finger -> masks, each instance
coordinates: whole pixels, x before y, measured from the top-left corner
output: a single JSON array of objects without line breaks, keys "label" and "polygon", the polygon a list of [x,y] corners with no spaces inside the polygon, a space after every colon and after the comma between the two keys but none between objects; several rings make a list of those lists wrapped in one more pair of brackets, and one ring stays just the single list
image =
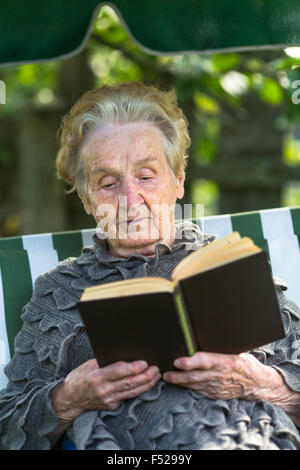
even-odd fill
[{"label": "finger", "polygon": [[207,376],[199,371],[200,373],[191,377],[190,373],[168,373],[163,375],[163,379],[165,379],[165,375],[167,375],[167,381],[170,383],[176,384],[188,389],[195,391],[202,394],[207,397],[216,399],[221,397],[224,390],[227,397],[227,392],[224,388],[219,386],[219,384],[207,379]]},{"label": "finger", "polygon": [[158,367],[154,366],[149,366],[143,373],[136,375],[132,375],[124,378],[118,381],[113,382],[114,390],[120,392],[133,389],[134,388],[145,385],[150,382],[152,382],[153,378],[157,376],[161,377]]},{"label": "finger", "polygon": [[181,369],[188,371],[188,370],[197,369],[208,370],[220,365],[225,360],[227,356],[224,354],[199,351],[191,356],[177,358],[174,362],[174,367]]},{"label": "finger", "polygon": [[112,401],[106,405],[103,409],[109,410],[110,411],[114,411],[121,405],[121,401],[119,400],[114,400],[116,401]]},{"label": "finger", "polygon": [[117,400],[121,400],[128,399],[136,397],[142,393],[143,393],[149,390],[154,387],[154,385],[158,382],[161,377],[161,373],[158,373],[149,381],[145,384],[132,388],[133,389],[118,392],[115,396],[116,396]]},{"label": "finger", "polygon": [[111,364],[102,368],[101,369],[101,373],[104,380],[109,382],[118,381],[124,377],[135,375],[142,373],[149,365],[144,361],[135,361],[131,362],[119,361],[119,362]]},{"label": "finger", "polygon": [[184,387],[195,391],[200,394],[211,399],[220,400],[228,400],[236,398],[241,398],[240,390],[236,386],[230,387],[224,387],[212,384],[204,383],[188,383],[183,385]]},{"label": "finger", "polygon": [[207,381],[207,373],[199,370],[191,370],[193,371],[185,372],[167,372],[163,374],[163,380],[170,383],[181,385],[182,385],[205,382]]}]

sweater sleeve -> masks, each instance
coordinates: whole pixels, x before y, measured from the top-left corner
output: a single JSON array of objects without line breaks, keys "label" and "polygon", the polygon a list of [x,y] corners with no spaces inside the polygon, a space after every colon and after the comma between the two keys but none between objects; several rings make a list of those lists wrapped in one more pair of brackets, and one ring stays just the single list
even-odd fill
[{"label": "sweater sleeve", "polygon": [[300,310],[298,306],[286,296],[284,292],[288,287],[283,282],[275,277],[275,286],[285,331],[285,338],[256,349],[252,353],[260,360],[267,365],[274,367],[282,376],[287,386],[294,391],[300,392]]},{"label": "sweater sleeve", "polygon": [[14,345],[14,355],[4,370],[9,380],[7,387],[0,392],[0,449],[50,449],[53,444],[46,436],[58,426],[58,419],[52,407],[50,395],[53,388],[63,381],[66,374],[66,357],[68,347],[77,334],[81,327],[75,307],[76,303],[75,299],[65,291],[59,295],[59,288],[48,273],[37,279],[32,297],[28,304],[24,307],[22,315],[23,327],[16,337]]}]

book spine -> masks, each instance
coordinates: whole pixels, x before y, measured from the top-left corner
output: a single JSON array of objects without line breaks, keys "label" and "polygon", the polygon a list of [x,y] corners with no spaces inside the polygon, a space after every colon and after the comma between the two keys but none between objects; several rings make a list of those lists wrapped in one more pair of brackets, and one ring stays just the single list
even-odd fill
[{"label": "book spine", "polygon": [[197,343],[192,327],[189,316],[180,286],[176,285],[174,292],[174,298],[180,325],[183,333],[188,353],[188,355],[193,355],[197,350]]}]

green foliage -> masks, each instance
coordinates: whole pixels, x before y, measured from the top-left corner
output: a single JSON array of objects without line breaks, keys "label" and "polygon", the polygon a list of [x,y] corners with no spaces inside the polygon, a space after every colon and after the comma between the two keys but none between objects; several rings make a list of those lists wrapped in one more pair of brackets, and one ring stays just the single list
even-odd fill
[{"label": "green foliage", "polygon": [[285,207],[291,207],[300,206],[300,183],[297,181],[291,181],[286,184],[283,192],[282,201],[282,206]]},{"label": "green foliage", "polygon": [[125,59],[119,51],[114,51],[112,52],[105,46],[100,49],[93,47],[90,55],[89,62],[90,66],[96,77],[96,84],[99,86],[105,84],[113,84],[123,82],[121,81],[141,80],[142,76],[141,70],[136,64],[132,64],[129,60]]},{"label": "green foliage", "polygon": [[207,164],[211,163],[216,156],[217,152],[217,144],[218,136],[220,128],[220,122],[218,118],[206,116],[202,113],[197,116],[199,131],[198,138],[194,145],[195,152],[193,156],[196,161],[202,164]]},{"label": "green foliage", "polygon": [[41,90],[46,89],[55,90],[57,79],[57,74],[58,62],[53,61],[53,62],[37,64],[29,64],[16,67],[9,67],[3,70],[2,76],[6,84],[6,92],[7,98],[5,106],[1,108],[1,111],[5,113],[14,113],[25,105],[34,101]]},{"label": "green foliage", "polygon": [[207,138],[203,138],[199,140],[197,147],[197,152],[196,156],[197,160],[201,162],[202,163],[208,163],[212,161],[216,155],[216,145],[214,141],[210,140]]},{"label": "green foliage", "polygon": [[[283,144],[283,154],[285,163],[289,165],[295,165],[300,164],[300,141],[295,138],[295,134],[289,133],[285,138]],[[299,135],[298,138],[299,140]]]},{"label": "green foliage", "polygon": [[[212,181],[198,179],[193,182],[192,189],[192,197],[193,205],[199,204],[203,204],[203,212],[202,216],[207,216],[214,215],[218,213],[218,205],[219,193],[218,186]],[[193,214],[194,218],[197,214]]]},{"label": "green foliage", "polygon": [[240,62],[241,58],[239,54],[232,54],[228,53],[230,54],[217,54],[213,55],[211,61],[214,68],[217,73],[220,72],[224,72],[232,70],[236,68]]},{"label": "green foliage", "polygon": [[128,36],[125,30],[120,26],[118,17],[112,9],[108,7],[103,7],[100,12],[95,22],[94,27],[94,31],[96,34],[98,33],[105,39],[111,43],[116,45],[124,42],[128,40]]},{"label": "green foliage", "polygon": [[199,109],[208,114],[216,115],[218,114],[220,110],[217,101],[206,94],[199,91],[196,91],[194,95],[195,104]]},{"label": "green foliage", "polygon": [[260,82],[257,86],[258,93],[261,98],[261,99],[273,105],[280,105],[283,100],[284,95],[283,91],[278,82],[271,78],[262,76],[261,84]]},{"label": "green foliage", "polygon": [[[88,65],[94,74],[97,86],[122,82],[129,80],[140,80],[165,88],[176,88],[180,105],[188,110],[190,123],[193,133],[193,155],[194,163],[210,165],[218,158],[218,139],[221,126],[225,116],[230,118],[230,112],[242,108],[245,95],[255,92],[265,106],[282,107],[282,113],[278,124],[288,133],[284,143],[284,159],[287,164],[295,165],[300,163],[300,145],[295,136],[300,125],[300,105],[292,104],[293,82],[300,79],[299,60],[288,56],[282,51],[262,54],[261,52],[216,54],[210,55],[175,55],[168,57],[159,57],[145,53],[133,41],[121,24],[117,16],[110,7],[104,6],[94,24],[93,35],[87,45],[89,56]],[[0,107],[0,117],[10,114],[17,117],[19,111],[29,104],[52,104],[58,96],[58,71],[62,61],[52,61],[45,63],[24,65],[15,67],[6,67],[1,70],[1,78],[6,83],[7,104]],[[198,203],[205,201],[205,216],[217,213],[217,205],[219,194],[216,184],[211,181],[197,180],[192,185],[193,202]],[[0,141],[0,173],[13,157],[12,153]],[[300,205],[300,189],[294,185],[286,197],[286,201],[297,201]]]},{"label": "green foliage", "polygon": [[0,168],[3,167],[7,166],[9,163],[11,158],[11,154],[8,149],[0,147]]}]

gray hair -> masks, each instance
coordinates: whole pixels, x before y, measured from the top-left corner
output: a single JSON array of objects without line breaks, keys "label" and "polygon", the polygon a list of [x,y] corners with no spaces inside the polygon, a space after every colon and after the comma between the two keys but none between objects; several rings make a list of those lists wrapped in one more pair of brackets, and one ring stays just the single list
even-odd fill
[{"label": "gray hair", "polygon": [[153,124],[161,133],[166,157],[171,173],[176,177],[182,174],[186,168],[187,152],[190,145],[190,140],[187,121],[182,111],[178,106],[175,91],[161,91],[152,86],[147,86],[139,82],[127,82],[117,85],[107,85],[86,92],[72,108],[68,114],[63,118],[60,130],[60,147],[56,161],[58,177],[66,181],[72,186],[70,191],[79,190],[83,194],[87,195],[87,190],[82,150],[88,141],[88,137],[93,131],[114,123],[126,123],[143,122]]}]

